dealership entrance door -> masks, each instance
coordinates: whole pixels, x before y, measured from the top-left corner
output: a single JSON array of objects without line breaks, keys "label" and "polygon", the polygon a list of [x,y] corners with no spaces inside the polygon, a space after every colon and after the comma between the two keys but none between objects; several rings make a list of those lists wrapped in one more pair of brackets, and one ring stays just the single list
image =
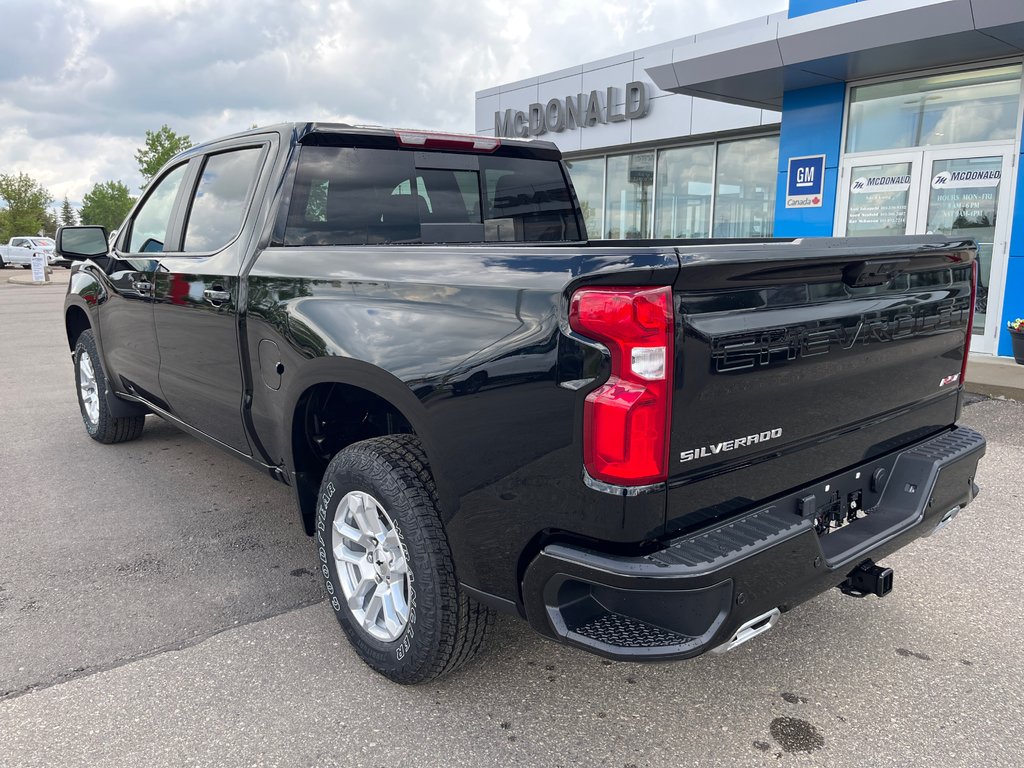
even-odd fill
[{"label": "dealership entrance door", "polygon": [[932,234],[975,239],[979,246],[979,280],[972,351],[995,354],[1006,268],[1014,177],[1013,170],[1015,152],[1013,144],[991,144],[962,148],[950,147],[848,156],[841,162],[836,234],[854,237]]}]

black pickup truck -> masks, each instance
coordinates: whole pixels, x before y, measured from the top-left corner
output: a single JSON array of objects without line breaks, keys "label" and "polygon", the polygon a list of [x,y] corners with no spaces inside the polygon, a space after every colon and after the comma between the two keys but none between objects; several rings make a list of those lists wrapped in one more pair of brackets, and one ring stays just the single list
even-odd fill
[{"label": "black pickup truck", "polygon": [[101,228],[67,227],[58,232],[58,251],[76,260],[64,309],[84,427],[97,442],[110,443],[139,438],[147,413],[159,416],[291,485],[339,623],[363,660],[394,681],[427,681],[464,663],[478,649],[497,609],[522,616],[543,635],[617,660],[679,659],[733,647],[770,628],[782,613],[830,587],[858,596],[889,592],[893,573],[875,561],[948,523],[978,492],[974,479],[984,437],[958,425],[977,280],[975,244],[941,239],[588,242],[578,203],[556,148],[547,143],[310,123],[254,130],[194,148],[174,158],[149,186],[112,242]]}]

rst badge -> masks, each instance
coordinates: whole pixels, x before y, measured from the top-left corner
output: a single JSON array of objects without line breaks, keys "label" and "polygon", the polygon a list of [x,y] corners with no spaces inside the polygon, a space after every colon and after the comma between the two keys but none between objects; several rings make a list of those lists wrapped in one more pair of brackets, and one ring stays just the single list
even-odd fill
[{"label": "rst badge", "polygon": [[684,463],[697,459],[704,458],[733,450],[766,442],[781,437],[783,428],[774,428],[760,433],[732,439],[715,444],[682,451],[680,455],[680,462]]}]

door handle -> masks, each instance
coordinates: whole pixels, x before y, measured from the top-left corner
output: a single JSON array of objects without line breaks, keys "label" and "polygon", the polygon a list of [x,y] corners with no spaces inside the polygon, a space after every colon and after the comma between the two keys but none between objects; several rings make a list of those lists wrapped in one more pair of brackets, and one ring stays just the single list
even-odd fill
[{"label": "door handle", "polygon": [[139,293],[151,293],[153,286],[151,282],[140,280],[132,281],[131,285],[132,289]]},{"label": "door handle", "polygon": [[204,298],[212,304],[217,306],[230,300],[231,297],[229,292],[219,288],[218,286],[213,289],[207,289],[203,291]]}]

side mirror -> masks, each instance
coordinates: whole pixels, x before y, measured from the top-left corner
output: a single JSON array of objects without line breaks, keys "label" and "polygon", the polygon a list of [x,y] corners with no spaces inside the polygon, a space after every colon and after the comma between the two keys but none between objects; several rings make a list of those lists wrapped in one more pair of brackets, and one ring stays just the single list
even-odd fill
[{"label": "side mirror", "polygon": [[101,226],[66,226],[58,229],[55,239],[55,252],[57,256],[73,260],[84,260],[107,255],[109,251],[106,228]]}]

